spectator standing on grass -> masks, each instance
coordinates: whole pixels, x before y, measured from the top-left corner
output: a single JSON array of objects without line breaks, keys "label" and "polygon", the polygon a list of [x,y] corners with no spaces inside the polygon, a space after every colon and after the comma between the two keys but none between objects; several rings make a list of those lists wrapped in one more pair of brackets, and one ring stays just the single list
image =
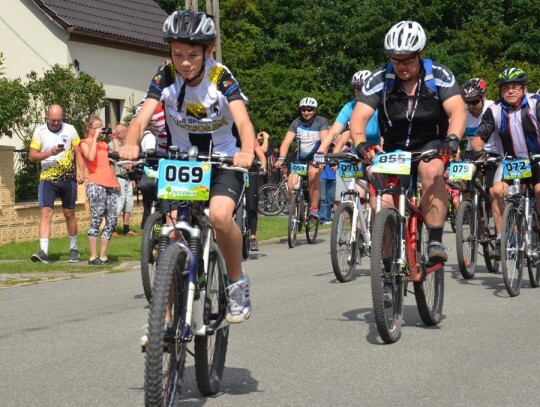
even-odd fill
[{"label": "spectator standing on grass", "polygon": [[[113,232],[116,228],[117,218],[117,196],[116,191],[120,191],[120,186],[117,180],[113,163],[109,162],[108,153],[108,144],[104,141],[102,123],[101,119],[96,116],[90,116],[84,124],[85,139],[81,141],[80,146],[84,160],[89,172],[89,181],[86,187],[90,210],[90,227],[88,233],[88,239],[90,252],[89,265],[106,265],[110,264],[107,253],[110,240]],[[97,240],[99,233],[99,228],[104,218],[105,222],[101,235],[100,255],[97,254]]]},{"label": "spectator standing on grass", "polygon": [[[122,166],[122,167],[115,165],[115,173],[120,189],[117,193],[117,211],[118,215],[122,214],[123,228],[123,234],[127,236],[133,236],[138,234],[130,229],[130,219],[133,212],[133,188],[132,181],[128,179],[127,172],[131,170],[131,166]],[[114,132],[111,135],[111,141],[108,146],[110,152],[118,152],[120,147],[122,146],[127,132],[127,126],[120,123],[116,125]],[[118,237],[116,230],[112,233],[112,237]]]},{"label": "spectator standing on grass", "polygon": [[47,122],[35,129],[29,149],[29,159],[33,162],[39,162],[41,166],[40,181],[38,192],[38,199],[40,210],[39,232],[40,250],[38,254],[32,254],[31,260],[35,262],[40,261],[47,264],[49,260],[48,253],[54,202],[57,197],[61,199],[64,216],[70,241],[69,262],[77,262],[81,259],[77,246],[77,222],[75,214],[75,206],[77,191],[77,183],[81,184],[84,180],[84,163],[79,150],[80,139],[75,128],[71,125],[63,122],[63,108],[59,105],[50,105],[47,114]]}]

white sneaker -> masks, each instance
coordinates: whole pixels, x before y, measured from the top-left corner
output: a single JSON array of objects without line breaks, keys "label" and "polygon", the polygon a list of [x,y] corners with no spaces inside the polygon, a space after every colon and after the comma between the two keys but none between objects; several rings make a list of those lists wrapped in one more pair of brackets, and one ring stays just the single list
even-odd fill
[{"label": "white sneaker", "polygon": [[228,302],[226,314],[226,320],[231,324],[235,324],[243,322],[249,318],[251,313],[250,290],[250,282],[248,277],[245,273],[242,278],[236,282],[228,286],[226,289],[228,296]]}]

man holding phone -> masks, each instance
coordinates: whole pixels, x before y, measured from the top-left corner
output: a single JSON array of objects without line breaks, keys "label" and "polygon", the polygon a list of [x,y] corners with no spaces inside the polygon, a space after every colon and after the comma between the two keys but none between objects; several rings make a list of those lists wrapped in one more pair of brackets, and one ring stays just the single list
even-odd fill
[{"label": "man holding phone", "polygon": [[38,192],[38,198],[40,209],[40,222],[39,227],[40,249],[39,254],[32,254],[31,260],[35,262],[40,261],[47,264],[49,260],[48,250],[54,202],[57,197],[61,199],[64,215],[70,240],[69,262],[77,262],[81,259],[77,246],[77,221],[75,215],[75,206],[77,190],[77,183],[84,183],[84,163],[79,148],[80,139],[75,128],[69,124],[63,123],[63,108],[59,105],[50,105],[47,114],[47,122],[35,129],[29,149],[29,159],[33,162],[41,162],[40,182]]}]

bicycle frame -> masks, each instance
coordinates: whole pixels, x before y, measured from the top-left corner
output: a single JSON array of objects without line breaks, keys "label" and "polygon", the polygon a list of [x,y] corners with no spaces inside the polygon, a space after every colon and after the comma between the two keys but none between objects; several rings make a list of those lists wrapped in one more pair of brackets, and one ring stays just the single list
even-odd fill
[{"label": "bicycle frame", "polygon": [[[409,189],[400,185],[400,175],[385,174],[386,178],[386,186],[377,191],[377,196],[376,213],[379,212],[382,206],[382,196],[388,194],[392,196],[394,202],[394,206],[399,214],[399,242],[400,240],[399,256],[397,263],[400,269],[406,276],[408,281],[416,283],[420,282],[428,275],[444,267],[442,263],[426,266],[424,270],[418,259],[418,243],[422,244],[420,235],[418,237],[418,221],[425,224],[424,217],[418,206],[417,188],[418,184],[417,169],[411,172],[411,183]],[[408,195],[408,189],[412,192],[410,198]]]},{"label": "bicycle frame", "polygon": [[[366,211],[356,188],[357,184],[355,179],[353,178],[348,180],[347,190],[342,192],[341,203],[351,203],[353,208],[352,227],[352,232],[350,238],[350,243],[356,242],[357,238],[358,225],[360,222],[360,230],[362,230],[366,238],[364,241],[364,245],[370,245],[371,239],[371,233],[366,221],[366,216],[370,216],[370,210]],[[363,185],[358,185],[367,192],[367,198],[369,202],[369,189]],[[350,199],[344,199],[348,195]]]}]

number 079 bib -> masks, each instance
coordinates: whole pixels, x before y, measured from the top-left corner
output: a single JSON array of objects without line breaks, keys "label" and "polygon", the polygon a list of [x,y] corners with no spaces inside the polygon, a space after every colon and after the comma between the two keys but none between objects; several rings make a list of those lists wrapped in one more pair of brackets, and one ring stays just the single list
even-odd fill
[{"label": "number 079 bib", "polygon": [[204,201],[209,199],[210,192],[211,164],[206,162],[163,160],[159,163],[158,178],[158,188],[157,197],[161,199],[178,200],[199,200]]}]

